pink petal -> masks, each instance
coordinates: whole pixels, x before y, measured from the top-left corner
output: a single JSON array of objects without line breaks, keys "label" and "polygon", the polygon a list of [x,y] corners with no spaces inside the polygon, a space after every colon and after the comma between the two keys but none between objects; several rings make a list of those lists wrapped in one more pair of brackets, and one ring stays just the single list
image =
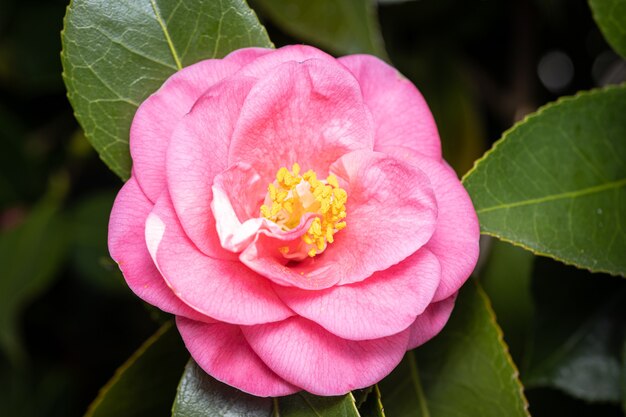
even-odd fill
[{"label": "pink petal", "polygon": [[263,201],[267,188],[267,184],[261,182],[259,176],[249,164],[238,163],[216,176],[212,187],[213,199],[211,206],[215,218],[217,230],[222,247],[238,254],[254,240],[260,228],[268,221],[259,217],[259,209]]},{"label": "pink petal", "polygon": [[307,289],[324,289],[336,284],[342,285],[362,281],[378,271],[382,271],[403,260],[423,246],[431,237],[437,221],[437,207],[434,194],[427,176],[417,168],[403,161],[378,152],[366,151],[356,151],[345,155],[332,165],[331,169],[347,192],[346,217],[347,227],[334,235],[335,241],[321,254],[293,265],[285,266],[279,261],[275,252],[264,250],[266,241],[261,237],[241,254],[240,259],[252,269],[279,284]]},{"label": "pink petal", "polygon": [[351,341],[340,338],[328,332],[318,325],[301,317],[293,317],[280,322],[242,328],[243,333],[252,348],[269,368],[289,382],[316,395],[338,395],[376,383],[389,373],[400,361],[405,353],[410,331],[408,329],[392,336],[366,341]]},{"label": "pink petal", "polygon": [[[257,237],[240,255],[240,260],[251,268],[277,284],[312,290],[318,290],[330,287],[338,283],[342,275],[336,271],[337,266],[324,262],[320,262],[321,256],[304,260],[300,262],[291,263],[279,253],[279,248],[285,246],[293,248],[293,241],[284,241],[268,235],[262,232]],[[306,224],[301,222],[299,228],[307,230],[313,217],[309,217]]]},{"label": "pink petal", "polygon": [[428,306],[438,286],[440,277],[440,268],[438,260],[429,250],[423,248],[398,264],[384,271],[378,272],[363,282],[347,285],[338,286],[318,291],[313,291],[292,287],[274,286],[275,290],[284,302],[299,315],[315,322],[330,332],[344,339],[357,340],[374,339],[392,335],[402,331],[414,322],[416,317]]},{"label": "pink petal", "polygon": [[337,66],[336,59],[322,51],[313,47],[305,45],[288,45],[275,50],[270,53],[265,54],[242,68],[242,74],[256,78],[261,78],[273,73],[278,66],[286,62],[291,61],[301,63],[311,59],[323,60],[330,65]]},{"label": "pink petal", "polygon": [[340,282],[344,284],[363,280],[374,272],[384,270],[408,257],[425,244],[431,237],[437,221],[437,206],[433,190],[427,176],[422,171],[403,161],[378,152],[358,151],[344,156],[331,166],[331,171],[346,184],[346,190],[348,194],[346,228],[336,235],[336,239],[324,262],[340,264],[345,271]]},{"label": "pink petal", "polygon": [[416,319],[410,328],[410,337],[407,350],[413,349],[421,345],[431,339],[441,331],[447,322],[452,312],[457,294],[456,293],[441,301],[432,304],[420,315]]},{"label": "pink petal", "polygon": [[271,371],[252,350],[243,336],[238,326],[223,323],[207,324],[179,317],[175,321],[186,346],[196,363],[209,374],[220,381],[253,395],[262,397],[287,395],[302,390],[290,384]]},{"label": "pink petal", "polygon": [[270,48],[250,47],[248,48],[244,48],[238,49],[228,54],[223,60],[238,64],[241,68],[249,64],[262,56],[275,52],[275,50]]},{"label": "pink petal", "polygon": [[285,319],[294,314],[276,295],[268,281],[251,271],[239,262],[215,259],[205,255],[196,248],[185,235],[175,215],[174,209],[167,193],[163,193],[146,221],[146,240],[149,252],[167,283],[178,297],[195,309],[220,321],[236,324],[256,324]]},{"label": "pink petal", "polygon": [[253,87],[244,104],[231,143],[228,160],[230,165],[239,162],[246,162],[254,167],[262,179],[269,182],[273,180],[278,169],[283,166],[291,167],[294,162],[298,162],[303,170],[314,169],[320,178],[326,176],[331,163],[347,152],[357,149],[373,149],[371,117],[364,105],[359,87],[353,76],[341,65],[316,59],[310,59],[301,63],[292,61],[281,64],[263,78]]},{"label": "pink petal", "polygon": [[289,261],[280,255],[278,248],[286,245],[295,247],[301,241],[301,237],[310,226],[314,216],[311,212],[303,215],[299,225],[289,230],[284,230],[274,222],[260,216],[260,208],[267,190],[267,184],[261,182],[259,176],[253,168],[244,163],[238,163],[216,176],[212,187],[213,199],[211,206],[215,218],[217,231],[222,247],[235,253],[239,253],[258,238],[259,232],[274,239],[272,251],[285,264]]},{"label": "pink petal", "polygon": [[356,76],[360,84],[365,101],[373,116],[375,128],[375,150],[379,150],[383,146],[404,146],[436,159],[441,158],[441,146],[436,124],[425,100],[413,84],[395,69],[376,57],[365,55],[350,55],[338,59]]},{"label": "pink petal", "polygon": [[143,190],[151,201],[155,202],[165,185],[165,157],[171,134],[182,117],[188,112],[199,97],[211,86],[241,68],[238,63],[221,60],[206,60],[185,68],[174,74],[162,85],[160,89],[145,100],[138,109],[132,123],[130,133],[130,150],[133,161],[133,172]]},{"label": "pink petal", "polygon": [[231,136],[243,102],[255,80],[251,78],[235,75],[208,90],[197,102],[190,113],[185,116],[173,133],[167,156],[167,181],[171,197],[180,221],[188,237],[201,251],[212,257],[228,259],[237,259],[232,254],[224,250],[220,244],[215,225],[215,219],[210,206],[212,199],[212,186],[215,176],[227,168],[227,155]]},{"label": "pink petal", "polygon": [[418,153],[409,151],[405,148],[387,147],[384,151],[412,162],[428,175],[435,191],[439,212],[436,229],[431,239],[425,246],[431,250],[438,258],[442,267],[442,277],[440,285],[434,297],[434,301],[439,301],[447,298],[458,290],[472,273],[478,260],[480,229],[476,213],[471,200],[455,173],[447,164],[425,157]]},{"label": "pink petal", "polygon": [[144,234],[145,219],[153,208],[153,204],[147,198],[137,183],[135,178],[131,177],[122,188],[118,194],[113,207],[109,223],[108,242],[110,254],[118,264],[128,285],[135,294],[145,301],[169,313],[207,322],[212,322],[213,320],[192,309],[177,298],[165,282],[155,266],[147,249]]}]

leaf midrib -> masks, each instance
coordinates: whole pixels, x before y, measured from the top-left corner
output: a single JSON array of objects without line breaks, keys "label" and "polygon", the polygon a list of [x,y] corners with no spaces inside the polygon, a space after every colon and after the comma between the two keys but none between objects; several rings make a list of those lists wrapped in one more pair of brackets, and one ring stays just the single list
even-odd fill
[{"label": "leaf midrib", "polygon": [[155,15],[155,17],[161,28],[175,63],[178,70],[182,70],[182,64],[169,34],[167,27],[160,14],[156,4],[154,0],[150,0],[151,5]]},{"label": "leaf midrib", "polygon": [[616,189],[621,187],[626,186],[626,178],[623,179],[607,183],[578,190],[555,194],[542,197],[519,201],[511,203],[506,203],[488,207],[476,210],[478,214],[484,213],[497,210],[506,209],[537,204],[541,204],[547,202],[570,198],[574,199],[583,196],[601,192],[612,189]]}]

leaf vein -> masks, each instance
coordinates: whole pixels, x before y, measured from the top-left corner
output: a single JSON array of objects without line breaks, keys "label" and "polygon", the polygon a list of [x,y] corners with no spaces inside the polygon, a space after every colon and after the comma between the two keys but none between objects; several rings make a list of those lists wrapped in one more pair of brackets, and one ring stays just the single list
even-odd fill
[{"label": "leaf vein", "polygon": [[510,203],[506,203],[494,206],[478,209],[477,212],[479,214],[502,209],[506,209],[530,205],[537,204],[569,198],[576,198],[612,189],[618,189],[626,185],[626,178],[624,178],[619,180],[578,190],[572,191],[536,198],[519,201]]}]

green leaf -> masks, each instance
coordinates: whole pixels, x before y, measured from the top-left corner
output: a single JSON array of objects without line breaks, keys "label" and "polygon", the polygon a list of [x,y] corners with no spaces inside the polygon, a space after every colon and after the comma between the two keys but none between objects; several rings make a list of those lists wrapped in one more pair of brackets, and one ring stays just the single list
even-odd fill
[{"label": "green leaf", "polygon": [[328,397],[316,396],[303,391],[292,395],[276,399],[275,404],[273,417],[359,417],[359,413],[356,407],[354,396],[350,393],[342,396],[336,396]]},{"label": "green leaf", "polygon": [[488,261],[480,273],[480,282],[490,300],[504,334],[504,338],[514,359],[519,364],[527,345],[533,314],[534,306],[531,293],[531,280],[535,256],[531,253],[520,248],[498,240],[494,239],[491,242],[491,248]]},{"label": "green leaf", "polygon": [[0,263],[2,270],[0,281],[0,346],[14,363],[24,360],[17,324],[18,317],[25,305],[48,287],[54,278],[66,255],[67,243],[64,233],[65,223],[59,209],[66,192],[67,183],[60,176],[52,181],[49,191],[20,224],[14,228],[0,233]]},{"label": "green leaf", "polygon": [[160,87],[168,77],[181,68],[207,58],[221,58],[233,50],[249,46],[272,47],[265,30],[243,0],[204,1],[200,0],[123,0],[114,2],[103,0],[73,0],[67,10],[62,38],[62,49],[63,76],[75,114],[86,135],[107,165],[123,179],[129,178],[131,165],[128,142],[130,124],[139,104]]},{"label": "green leaf", "polygon": [[482,232],[523,247],[536,253],[591,270],[626,275],[626,233],[624,227],[626,216],[626,119],[626,86],[619,86],[583,93],[549,104],[508,131],[465,177],[463,182],[471,197],[478,214]]},{"label": "green leaf", "polygon": [[179,384],[174,404],[172,408],[172,417],[269,417],[272,406],[272,399],[252,396],[216,380],[199,368],[193,360],[189,360]]},{"label": "green leaf", "polygon": [[377,19],[375,2],[370,0],[255,0],[254,4],[258,4],[261,11],[265,12],[281,29],[294,36],[340,55],[360,53],[366,53],[376,55],[384,59],[387,57]]},{"label": "green leaf", "polygon": [[274,417],[359,417],[352,394],[334,397],[320,397],[305,392],[301,392],[288,396],[274,399],[257,397],[243,392],[216,380],[204,372],[194,361],[190,360],[187,365],[179,385],[177,394],[172,410],[172,417],[266,417],[270,415]]},{"label": "green leaf", "polygon": [[171,405],[175,397],[176,387],[185,364],[189,356],[171,321],[164,325],[151,337],[118,369],[113,377],[101,390],[98,396],[90,406],[85,417],[166,416],[170,416]]},{"label": "green leaf", "polygon": [[589,0],[589,4],[595,20],[606,39],[615,51],[626,59],[626,0]]},{"label": "green leaf", "polygon": [[[616,403],[620,401],[621,355],[620,349],[626,327],[626,282],[620,278],[604,276],[600,279],[591,279],[588,272],[545,259],[538,259],[533,279],[533,285],[536,313],[529,354],[525,361],[529,364],[521,377],[527,388],[544,387],[558,388],[572,396],[589,401]],[[567,288],[565,297],[564,292],[565,281]]]},{"label": "green leaf", "polygon": [[486,295],[476,283],[468,283],[460,291],[455,308],[449,322],[440,334],[431,341],[407,354],[399,366],[380,384],[386,412],[389,416],[424,417],[473,416],[489,417],[514,416],[528,416],[527,405],[516,369],[510,357]]}]

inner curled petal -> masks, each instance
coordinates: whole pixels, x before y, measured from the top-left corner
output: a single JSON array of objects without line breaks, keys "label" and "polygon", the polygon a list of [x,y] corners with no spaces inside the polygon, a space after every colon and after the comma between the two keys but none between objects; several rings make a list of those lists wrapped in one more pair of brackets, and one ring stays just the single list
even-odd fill
[{"label": "inner curled petal", "polygon": [[295,247],[283,246],[278,249],[286,259],[303,260],[308,256],[313,257],[323,252],[329,243],[334,243],[334,234],[346,227],[346,208],[347,194],[345,190],[340,188],[336,177],[331,174],[324,180],[317,180],[317,174],[311,169],[300,175],[301,169],[300,164],[294,163],[290,172],[286,167],[281,167],[276,174],[276,180],[268,185],[268,191],[260,211],[263,217],[275,223],[285,231],[290,230],[299,225],[303,216],[309,212],[316,216],[303,236],[300,243]]}]

